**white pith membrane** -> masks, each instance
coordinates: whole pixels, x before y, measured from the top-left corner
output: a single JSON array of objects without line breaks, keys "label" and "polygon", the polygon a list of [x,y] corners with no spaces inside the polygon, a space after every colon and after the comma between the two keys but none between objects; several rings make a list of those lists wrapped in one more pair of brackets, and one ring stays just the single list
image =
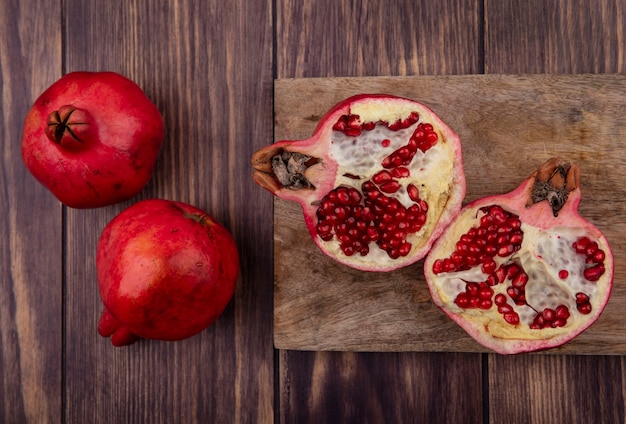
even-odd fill
[{"label": "white pith membrane", "polygon": [[[461,308],[454,302],[458,295],[466,290],[467,282],[485,282],[490,274],[483,273],[480,265],[464,271],[433,273],[430,258],[426,262],[425,269],[434,302],[479,342],[501,353],[513,353],[542,349],[557,346],[579,334],[597,319],[607,299],[612,273],[612,260],[609,256],[610,250],[604,238],[600,238],[581,227],[558,226],[542,229],[526,224],[522,221],[521,229],[523,236],[521,247],[517,252],[505,257],[494,256],[498,268],[502,265],[516,264],[529,276],[525,287],[526,305],[519,305],[508,295],[507,290],[512,284],[510,279],[490,287],[493,291],[492,300],[500,293],[506,296],[507,302],[519,316],[519,324],[513,325],[506,322],[495,303],[489,309],[471,308]],[[478,210],[486,204],[475,207],[464,209],[447,230],[445,234],[456,234],[458,237],[442,237],[431,253],[436,258],[450,257],[460,236],[467,233],[470,228],[479,226],[480,218],[485,214]],[[586,267],[586,256],[575,251],[573,244],[582,237],[587,237],[608,255],[606,260],[607,272],[597,281],[588,281],[583,274]],[[555,309],[560,305],[566,305],[570,315],[563,327],[534,329],[530,326],[536,316],[547,308]],[[577,310],[576,293],[587,294],[591,307],[591,313],[583,314]],[[518,215],[516,211],[508,211]]]},{"label": "white pith membrane", "polygon": [[[450,198],[454,176],[454,148],[439,129],[436,122],[428,121],[426,113],[419,111],[420,116],[419,121],[407,128],[395,131],[382,124],[377,124],[373,130],[364,130],[358,137],[351,137],[339,131],[332,131],[329,155],[338,165],[335,187],[343,186],[357,188],[361,193],[361,185],[372,178],[377,173],[383,170],[382,161],[399,148],[406,145],[419,123],[430,123],[439,137],[437,143],[425,152],[418,150],[408,166],[410,176],[396,179],[402,187],[395,193],[385,193],[385,196],[397,198],[402,205],[408,208],[414,203],[408,196],[406,186],[411,183],[418,187],[420,196],[428,205],[426,222],[418,232],[408,234],[406,240],[412,245],[408,258],[421,248],[430,236]],[[362,267],[372,267],[372,263],[384,268],[389,264],[403,262],[403,258],[392,259],[387,252],[377,246],[375,242],[369,243],[369,252],[365,257],[357,253],[349,257],[344,254],[336,237],[329,241],[324,241],[318,238],[320,243],[330,252],[353,266]],[[410,109],[404,110],[404,114],[395,113],[381,117],[381,110],[371,109],[377,112],[376,117],[367,115],[369,111],[353,107],[350,113],[366,117],[361,122],[385,120],[389,122],[405,118],[411,113]],[[389,145],[383,147],[383,140],[390,140]]]}]

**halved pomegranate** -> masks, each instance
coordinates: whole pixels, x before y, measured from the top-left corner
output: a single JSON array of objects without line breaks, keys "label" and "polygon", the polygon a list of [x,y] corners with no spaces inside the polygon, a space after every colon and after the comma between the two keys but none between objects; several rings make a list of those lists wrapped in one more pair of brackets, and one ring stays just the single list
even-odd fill
[{"label": "halved pomegranate", "polygon": [[536,351],[560,346],[580,334],[598,319],[610,296],[613,277],[613,256],[607,240],[601,231],[577,213],[581,196],[579,167],[557,158],[551,158],[512,192],[479,199],[465,206],[434,245],[424,264],[425,274],[434,303],[484,346],[503,354]]},{"label": "halved pomegranate", "polygon": [[413,263],[424,257],[437,237],[460,209],[465,193],[465,181],[459,137],[427,107],[409,99],[380,94],[353,96],[333,107],[320,121],[311,138],[296,141],[284,140],[255,152],[252,158],[255,182],[281,198],[298,202],[302,207],[307,227],[315,242],[324,253],[342,263],[357,269],[371,271],[390,271]]}]

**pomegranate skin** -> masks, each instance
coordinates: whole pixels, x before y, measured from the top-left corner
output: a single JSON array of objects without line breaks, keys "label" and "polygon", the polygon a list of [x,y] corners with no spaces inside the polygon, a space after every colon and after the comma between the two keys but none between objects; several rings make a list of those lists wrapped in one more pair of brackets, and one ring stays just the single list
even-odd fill
[{"label": "pomegranate skin", "polygon": [[102,337],[111,337],[112,345],[119,346],[131,344],[139,338],[174,341],[191,337],[211,325],[221,314],[233,296],[239,271],[239,256],[234,240],[225,228],[202,210],[181,202],[156,199],[140,201],[124,210],[105,227],[98,242],[96,261],[99,288],[104,307],[97,329]]},{"label": "pomegranate skin", "polygon": [[21,143],[22,159],[30,173],[62,203],[73,208],[97,208],[128,200],[140,192],[151,178],[156,160],[164,137],[164,124],[160,112],[136,83],[118,73],[110,72],[71,72],[54,83],[35,100],[24,121]]},{"label": "pomegranate skin", "polygon": [[[434,244],[424,263],[424,274],[434,303],[451,319],[482,345],[500,354],[515,354],[556,348],[574,339],[597,321],[609,301],[612,289],[614,271],[613,254],[606,236],[595,226],[578,213],[581,196],[579,168],[559,158],[551,158],[511,192],[478,199],[466,205]],[[450,271],[436,271],[437,267],[458,253],[459,240],[468,235],[494,206],[520,219],[523,238],[516,251],[510,254],[495,256],[497,271],[482,271],[481,264],[468,268]],[[546,176],[559,182],[555,185],[568,191],[565,201],[556,210],[547,199],[533,201],[538,181],[546,182]],[[584,268],[594,264],[585,264],[585,254],[576,251],[575,245],[584,239],[591,239],[598,251],[602,252],[600,259],[604,272],[597,278],[588,278]],[[470,284],[483,284],[483,288],[489,287],[493,304],[483,309],[479,307],[464,307],[459,304]],[[536,319],[543,319],[547,310],[553,314],[561,308],[567,308],[565,322],[555,327],[539,327]],[[503,272],[495,284],[492,279],[501,269],[518,269],[517,277]],[[514,313],[515,319],[512,324],[506,320],[507,313]],[[580,295],[587,300],[581,306]],[[521,275],[527,280],[519,284]],[[560,174],[563,169],[573,171]],[[581,293],[588,290],[593,294]],[[523,293],[517,291],[523,286]]]}]

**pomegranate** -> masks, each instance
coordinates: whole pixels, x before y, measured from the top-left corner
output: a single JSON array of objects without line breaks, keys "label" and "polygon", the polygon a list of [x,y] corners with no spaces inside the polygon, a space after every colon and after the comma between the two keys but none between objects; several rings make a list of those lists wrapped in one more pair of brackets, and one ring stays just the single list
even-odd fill
[{"label": "pomegranate", "polygon": [[55,195],[65,205],[75,208],[92,208],[110,205],[132,198],[146,185],[151,176],[164,135],[164,126],[161,114],[136,83],[121,75],[111,72],[74,72],[66,75],[53,84],[38,97],[25,118],[22,136],[22,157],[26,166],[35,178]]},{"label": "pomegranate", "polygon": [[301,205],[308,230],[321,251],[338,261],[356,269],[371,271],[388,271],[409,265],[424,257],[435,239],[460,209],[465,193],[465,181],[459,137],[426,106],[415,101],[390,95],[355,95],[334,106],[321,120],[310,138],[302,140],[283,140],[255,152],[252,158],[255,182],[280,198],[297,202]]},{"label": "pomegranate", "polygon": [[233,296],[239,269],[238,251],[230,233],[218,222],[202,210],[181,202],[153,199],[136,203],[123,211],[105,226],[98,243],[96,261],[99,288],[104,307],[98,327],[100,335],[111,338],[112,345],[119,346],[131,344],[140,338],[167,340],[180,340],[191,336],[205,329],[219,317]]},{"label": "pomegranate", "polygon": [[478,342],[494,351],[505,354],[542,350],[560,346],[580,334],[597,320],[609,299],[613,276],[613,256],[607,240],[601,231],[577,213],[581,196],[579,167],[558,158],[551,158],[516,189],[508,194],[489,196],[466,205],[433,246],[424,264],[425,276],[434,302]]}]

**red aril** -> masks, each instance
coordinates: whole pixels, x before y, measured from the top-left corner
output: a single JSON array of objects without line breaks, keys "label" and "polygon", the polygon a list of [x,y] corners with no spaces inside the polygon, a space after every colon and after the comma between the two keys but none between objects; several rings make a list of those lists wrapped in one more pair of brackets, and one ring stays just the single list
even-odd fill
[{"label": "red aril", "polygon": [[424,257],[435,239],[460,209],[465,193],[465,184],[460,141],[457,135],[427,107],[415,101],[389,95],[359,95],[347,99],[334,107],[322,118],[311,137],[304,140],[283,140],[257,151],[252,158],[255,182],[281,198],[297,202],[302,206],[307,227],[315,242],[324,253],[342,263],[357,269],[372,271],[388,271],[411,264]]},{"label": "red aril", "polygon": [[433,300],[441,309],[481,344],[497,352],[506,354],[541,350],[560,346],[578,335],[597,320],[609,299],[613,277],[613,256],[607,240],[600,230],[577,213],[581,196],[578,166],[554,157],[544,164],[516,189],[508,194],[489,196],[466,205],[433,246],[424,264],[425,274]]}]

